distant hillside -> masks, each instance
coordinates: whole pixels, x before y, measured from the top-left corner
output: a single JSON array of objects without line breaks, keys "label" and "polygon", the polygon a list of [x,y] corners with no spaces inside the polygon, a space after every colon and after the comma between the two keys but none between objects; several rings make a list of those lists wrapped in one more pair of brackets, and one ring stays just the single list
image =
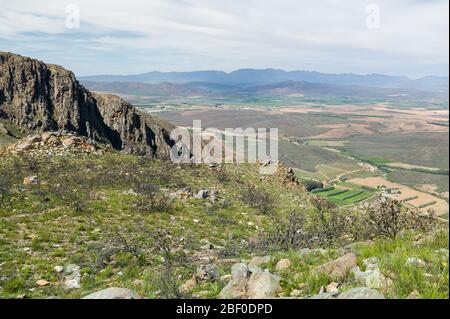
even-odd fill
[{"label": "distant hillside", "polygon": [[177,83],[186,83],[197,82],[214,83],[222,85],[247,87],[251,86],[264,85],[290,81],[302,81],[314,83],[319,83],[341,85],[354,85],[384,88],[396,88],[419,89],[423,91],[441,92],[448,93],[449,80],[448,77],[429,76],[414,80],[403,76],[394,76],[379,74],[357,75],[359,74],[329,74],[311,71],[287,71],[272,69],[257,70],[255,69],[242,69],[229,73],[218,71],[176,72],[152,72],[135,75],[104,75],[81,77],[82,81],[109,82],[135,82],[156,84],[164,82]]},{"label": "distant hillside", "polygon": [[83,85],[91,90],[91,91],[112,93],[124,95],[157,96],[165,96],[169,97],[180,96],[194,96],[200,95],[204,96],[209,94],[211,92],[206,88],[196,87],[195,85],[164,82],[159,84],[153,84],[133,82],[105,82],[83,81]]},{"label": "distant hillside", "polygon": [[108,92],[123,95],[162,97],[194,97],[236,97],[260,95],[281,95],[285,96],[294,95],[302,95],[308,98],[346,97],[376,99],[395,99],[402,98],[418,100],[418,99],[427,100],[433,99],[448,100],[447,94],[443,93],[401,88],[383,88],[355,85],[344,85],[317,83],[302,81],[288,81],[277,83],[252,86],[248,87],[232,86],[202,82],[180,83],[171,83],[165,82],[158,84],[141,83],[131,82],[105,82],[83,81],[83,85],[92,91],[101,92]]},{"label": "distant hillside", "polygon": [[381,88],[356,85],[338,85],[319,83],[314,83],[302,81],[287,81],[285,82],[247,88],[245,92],[252,92],[256,94],[279,95],[284,95],[303,94],[310,97],[333,97],[331,96],[348,97],[375,98],[394,98],[398,97],[402,98],[421,99],[429,99],[436,98],[445,99],[447,95],[443,93],[422,91],[402,88]]}]

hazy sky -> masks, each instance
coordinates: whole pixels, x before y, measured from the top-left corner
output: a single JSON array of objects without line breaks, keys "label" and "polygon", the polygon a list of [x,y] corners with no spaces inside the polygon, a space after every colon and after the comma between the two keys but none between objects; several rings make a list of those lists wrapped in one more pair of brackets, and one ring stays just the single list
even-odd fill
[{"label": "hazy sky", "polygon": [[[167,71],[184,71],[212,69],[229,71],[240,68],[279,68],[289,70],[312,70],[335,73],[381,73],[406,75],[414,77],[426,75],[448,75],[449,63],[449,0],[313,0],[140,0],[107,1],[85,0],[0,0],[0,51],[9,51],[38,58],[47,62],[60,64],[74,71],[77,75],[141,73],[154,70]],[[76,25],[76,12],[73,8],[80,9],[80,26]]]}]

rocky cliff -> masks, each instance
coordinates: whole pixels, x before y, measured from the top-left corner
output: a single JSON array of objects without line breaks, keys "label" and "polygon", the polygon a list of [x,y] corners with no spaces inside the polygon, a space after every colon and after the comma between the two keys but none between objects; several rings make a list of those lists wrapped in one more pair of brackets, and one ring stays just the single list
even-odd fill
[{"label": "rocky cliff", "polygon": [[173,126],[165,121],[157,119],[138,110],[128,103],[117,96],[92,93],[79,84],[73,73],[59,66],[47,64],[37,60],[9,53],[0,52],[0,118],[8,120],[24,130],[29,131],[51,131],[66,130],[92,139],[99,142],[110,144],[116,149],[135,154],[148,155],[160,158],[168,158],[172,142],[169,136]]}]

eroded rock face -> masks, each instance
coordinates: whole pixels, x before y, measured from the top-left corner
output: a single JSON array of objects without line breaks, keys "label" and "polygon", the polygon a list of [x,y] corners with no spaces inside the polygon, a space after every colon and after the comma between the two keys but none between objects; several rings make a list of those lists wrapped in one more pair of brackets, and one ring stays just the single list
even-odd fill
[{"label": "eroded rock face", "polygon": [[76,79],[73,73],[59,66],[46,64],[37,60],[8,53],[0,53],[0,118],[4,118],[27,131],[55,131],[66,130],[92,139],[99,142],[110,144],[116,149],[130,153],[146,155],[162,158],[168,158],[170,147],[173,143],[169,136],[173,126],[163,121],[141,112],[117,96],[110,95],[94,94],[85,89]]}]

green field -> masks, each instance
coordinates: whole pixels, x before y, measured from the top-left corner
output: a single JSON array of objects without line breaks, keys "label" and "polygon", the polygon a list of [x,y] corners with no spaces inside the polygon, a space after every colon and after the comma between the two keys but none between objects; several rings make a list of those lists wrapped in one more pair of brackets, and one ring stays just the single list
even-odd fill
[{"label": "green field", "polygon": [[347,192],[334,196],[326,197],[335,203],[339,206],[343,206],[350,205],[360,202],[372,196],[373,195],[365,191],[352,190],[348,190]]},{"label": "green field", "polygon": [[302,180],[309,180],[322,181],[324,177],[323,175],[317,172],[312,172],[295,168],[294,170],[296,177]]},{"label": "green field", "polygon": [[339,206],[346,206],[358,203],[367,199],[371,197],[374,193],[367,189],[363,189],[355,185],[348,183],[339,183],[336,185],[340,188],[333,187],[330,189],[324,189],[324,191],[319,190],[315,191],[315,195],[316,195],[329,200]]},{"label": "green field", "polygon": [[[334,169],[330,168],[328,172],[332,175],[336,175],[336,169],[340,172],[347,170],[351,170],[359,168],[356,162],[339,154],[319,147],[307,145],[297,145],[289,142],[279,141],[279,159],[284,162],[293,167],[312,172],[318,172],[317,167],[319,165],[325,165],[333,167]],[[331,172],[332,169],[335,172]]]},{"label": "green field", "polygon": [[347,138],[348,142],[341,149],[357,156],[365,160],[376,164],[381,165],[391,162],[399,162],[414,165],[444,169],[448,169],[449,165],[449,159],[448,155],[449,149],[449,137],[448,133],[395,133],[375,135],[364,135]]},{"label": "green field", "polygon": [[409,186],[416,186],[421,184],[436,185],[436,192],[440,193],[449,191],[449,175],[443,175],[431,174],[422,172],[418,172],[409,170],[391,170],[387,176],[389,180]]}]

